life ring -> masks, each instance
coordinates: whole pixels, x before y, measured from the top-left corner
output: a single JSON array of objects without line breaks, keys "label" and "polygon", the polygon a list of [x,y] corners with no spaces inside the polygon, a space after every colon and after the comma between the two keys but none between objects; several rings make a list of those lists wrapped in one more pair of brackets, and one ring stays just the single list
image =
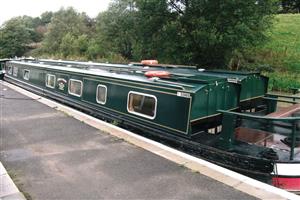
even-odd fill
[{"label": "life ring", "polygon": [[142,59],[141,64],[146,65],[157,65],[158,63],[158,61],[156,60],[143,60]]},{"label": "life ring", "polygon": [[147,77],[155,77],[168,78],[170,75],[170,73],[166,71],[148,71],[143,74]]}]

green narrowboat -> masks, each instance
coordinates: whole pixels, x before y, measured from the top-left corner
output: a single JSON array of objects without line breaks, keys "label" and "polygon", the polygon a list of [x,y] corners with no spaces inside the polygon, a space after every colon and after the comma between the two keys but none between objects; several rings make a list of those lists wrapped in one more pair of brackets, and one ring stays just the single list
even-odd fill
[{"label": "green narrowboat", "polygon": [[[47,60],[22,59],[5,61],[5,73],[4,80],[44,96],[54,99],[101,118],[111,121],[116,121],[123,126],[129,127],[172,145],[178,146],[197,156],[225,167],[254,177],[290,191],[300,192],[300,97],[294,96],[284,96],[283,100],[280,95],[271,95],[267,93],[268,78],[256,73],[217,71],[208,71],[189,66],[132,64],[126,65],[85,62]],[[293,105],[276,111],[276,103],[281,101]]]},{"label": "green narrowboat", "polygon": [[[109,115],[122,121],[128,121],[137,125],[169,133],[183,136],[189,138],[198,133],[220,125],[220,114],[217,110],[233,110],[237,108],[238,104],[239,89],[236,85],[229,82],[224,78],[212,77],[198,75],[191,77],[176,77],[171,80],[149,79],[139,72],[132,72],[124,73],[110,72],[100,69],[86,69],[63,66],[53,66],[36,63],[32,63],[19,61],[12,61],[7,63],[7,79],[29,89],[34,88],[35,92],[52,97],[76,106],[85,107],[91,110],[96,110],[101,113]],[[205,122],[208,120],[215,122],[212,124],[201,123],[206,126],[199,126],[198,122]],[[170,113],[177,113],[173,115],[167,115]],[[218,116],[219,120],[215,120]]]},{"label": "green narrowboat", "polygon": [[261,97],[265,96],[267,92],[268,78],[264,76],[257,72],[244,72],[213,70],[198,69],[194,66],[173,65],[167,64],[152,64],[150,65],[138,63],[132,63],[128,65],[113,64],[101,63],[85,62],[67,61],[57,60],[42,59],[38,60],[31,60],[31,62],[40,62],[51,65],[62,66],[83,67],[92,67],[96,68],[122,71],[127,70],[140,70],[144,72],[149,71],[167,71],[174,75],[185,76],[202,75],[202,77],[206,76],[209,77],[222,78],[226,78],[228,82],[236,83],[240,86],[239,107],[241,110],[246,111],[246,110],[250,111],[254,109],[259,109],[259,107],[264,105],[265,101]]}]

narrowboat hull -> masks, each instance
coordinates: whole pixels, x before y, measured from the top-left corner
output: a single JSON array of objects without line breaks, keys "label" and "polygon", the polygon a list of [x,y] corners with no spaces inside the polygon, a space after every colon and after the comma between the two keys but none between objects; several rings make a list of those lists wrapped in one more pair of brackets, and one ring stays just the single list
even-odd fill
[{"label": "narrowboat hull", "polygon": [[[294,176],[299,171],[294,171],[288,174],[284,174],[282,167],[282,165],[271,160],[264,159],[260,159],[253,157],[229,152],[203,145],[199,145],[198,143],[187,141],[182,141],[182,138],[179,138],[156,129],[152,129],[146,126],[131,121],[127,121],[123,118],[112,113],[102,112],[104,111],[79,103],[67,98],[64,96],[49,92],[47,92],[42,89],[29,84],[25,84],[21,82],[6,77],[5,80],[20,87],[35,93],[55,100],[81,110],[89,114],[108,121],[118,121],[119,125],[133,128],[142,134],[145,133],[150,134],[150,137],[159,141],[170,142],[171,146],[178,147],[179,143],[175,142],[180,140],[181,145],[185,142],[185,150],[189,153],[193,154],[198,157],[226,168],[246,175],[275,186],[295,193],[300,192],[300,176]],[[274,166],[277,166],[277,170],[274,174]],[[300,169],[300,162],[295,168]],[[286,163],[285,167],[292,164],[290,163]],[[278,166],[280,167],[280,171],[278,171]]]},{"label": "narrowboat hull", "polygon": [[[248,155],[244,155],[228,151],[223,151],[223,150],[199,143],[195,137],[192,141],[179,135],[147,125],[124,117],[112,112],[106,112],[102,109],[82,102],[53,92],[48,91],[34,85],[6,76],[5,81],[13,84],[37,94],[63,103],[85,112],[91,115],[111,122],[116,121],[121,126],[125,126],[130,128],[141,134],[145,134],[156,140],[161,141],[169,142],[169,145],[176,147],[181,146],[189,152],[201,158],[232,170],[244,173],[248,173],[250,172],[256,175],[268,177],[273,170],[273,162],[269,160],[265,159],[256,158]],[[212,140],[216,139],[213,135],[207,134],[208,137],[212,136]]]},{"label": "narrowboat hull", "polygon": [[[260,78],[255,74],[250,74],[253,79],[259,79],[262,84],[258,86],[254,84],[252,90],[258,87],[259,91],[250,99],[244,99],[250,95],[243,93],[243,100],[241,100],[241,84],[233,83],[226,78],[200,74],[179,77],[156,79],[143,77],[143,73],[138,71],[115,74],[115,70],[109,73],[102,69],[92,69],[86,72],[80,67],[73,68],[68,66],[57,67],[42,64],[10,61],[6,67],[6,72],[4,80],[43,96],[56,100],[97,117],[133,129],[138,133],[180,149],[201,158],[232,170],[245,174],[273,185],[287,190],[296,192],[300,191],[299,179],[300,175],[296,169],[300,169],[300,149],[293,144],[280,149],[279,140],[267,146],[272,134],[280,132],[285,136],[293,135],[293,141],[297,139],[299,132],[297,125],[300,121],[297,117],[281,119],[287,124],[288,131],[282,131],[282,127],[277,128],[277,118],[265,118],[258,115],[233,112],[248,109],[259,111],[265,109],[266,114],[274,111],[274,99],[259,95],[266,92],[264,85],[267,79]],[[267,133],[263,133],[244,128],[246,137],[242,138],[237,134],[238,127],[246,126],[249,119],[254,120],[260,120],[261,125],[267,124]],[[266,103],[269,99],[272,103]],[[257,143],[263,141],[263,145]],[[254,133],[258,135],[253,138]],[[271,105],[271,109],[266,106]]]},{"label": "narrowboat hull", "polygon": [[295,193],[299,193],[300,195],[300,162],[298,163],[275,163],[274,170],[274,172],[272,174],[272,185]]}]

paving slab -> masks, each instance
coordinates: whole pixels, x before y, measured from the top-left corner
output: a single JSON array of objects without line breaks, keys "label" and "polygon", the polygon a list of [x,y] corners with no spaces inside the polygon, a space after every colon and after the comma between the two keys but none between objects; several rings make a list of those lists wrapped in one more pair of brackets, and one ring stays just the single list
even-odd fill
[{"label": "paving slab", "polygon": [[44,105],[7,87],[0,83],[0,106],[1,160],[7,170],[11,173],[16,184],[27,198],[38,199],[254,199],[256,198],[201,174],[188,169],[118,138],[101,131],[77,120],[64,113]]}]

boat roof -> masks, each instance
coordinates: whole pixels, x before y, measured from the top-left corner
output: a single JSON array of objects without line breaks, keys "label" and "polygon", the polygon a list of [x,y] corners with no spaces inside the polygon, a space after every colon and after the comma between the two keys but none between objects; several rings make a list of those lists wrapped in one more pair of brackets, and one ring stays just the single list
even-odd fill
[{"label": "boat roof", "polygon": [[[149,71],[154,70],[163,71],[167,71],[173,74],[186,76],[189,74],[190,76],[195,75],[202,75],[202,79],[208,79],[212,81],[215,81],[220,78],[225,78],[229,82],[238,83],[252,76],[256,75],[260,76],[260,72],[253,72],[237,71],[215,70],[198,69],[196,66],[182,65],[165,64],[145,65],[140,63],[120,64],[101,63],[97,63],[89,61],[90,62],[74,61],[57,60],[47,59],[34,59],[27,59],[33,62],[42,63],[46,63],[52,65],[57,65],[64,66],[69,65],[75,67],[82,68],[87,67],[92,68],[90,67],[98,68],[96,67],[102,68],[106,68],[108,67],[112,69],[127,70],[135,70],[139,69],[143,71]],[[204,77],[215,77],[210,79]]]},{"label": "boat roof", "polygon": [[0,59],[0,62],[5,62],[11,60],[7,58],[2,58],[4,59]]},{"label": "boat roof", "polygon": [[30,61],[37,62],[43,64],[44,62],[48,63],[52,63],[61,66],[68,65],[81,67],[80,66],[90,67],[93,66],[107,67],[111,67],[126,68],[129,66],[124,64],[120,64],[102,63],[98,63],[90,61],[86,62],[80,61],[72,61],[62,60],[44,59],[23,59],[26,61]]},{"label": "boat roof", "polygon": [[209,74],[221,77],[226,77],[232,79],[234,78],[239,80],[240,81],[241,81],[251,76],[255,76],[256,75],[261,76],[260,72],[254,72],[238,71],[233,71],[217,70],[207,70],[203,72],[208,75],[210,75]]},{"label": "boat roof", "polygon": [[[113,68],[117,65],[113,64],[97,63],[92,63],[90,66],[88,63],[84,63],[84,65],[79,64],[77,67],[78,62],[72,61],[68,61],[63,63],[69,63],[69,65],[65,64],[61,66],[57,65],[51,65],[46,62],[41,60],[37,62],[38,61],[22,60],[9,61],[12,63],[42,68],[52,69],[62,71],[66,71],[76,73],[86,74],[94,76],[108,77],[110,78],[145,83],[150,85],[148,86],[154,86],[156,85],[163,86],[168,89],[176,89],[179,91],[184,91],[193,93],[205,87],[209,84],[217,84],[221,82],[227,82],[227,79],[218,77],[200,75],[198,74],[195,75],[191,74],[181,74],[171,73],[170,78],[156,78],[158,77],[151,78],[147,78],[141,68],[128,68],[128,65],[118,65],[122,70],[117,69]],[[102,65],[101,66],[107,67],[105,68],[94,67]],[[54,63],[59,63],[59,61],[55,61]]]}]

